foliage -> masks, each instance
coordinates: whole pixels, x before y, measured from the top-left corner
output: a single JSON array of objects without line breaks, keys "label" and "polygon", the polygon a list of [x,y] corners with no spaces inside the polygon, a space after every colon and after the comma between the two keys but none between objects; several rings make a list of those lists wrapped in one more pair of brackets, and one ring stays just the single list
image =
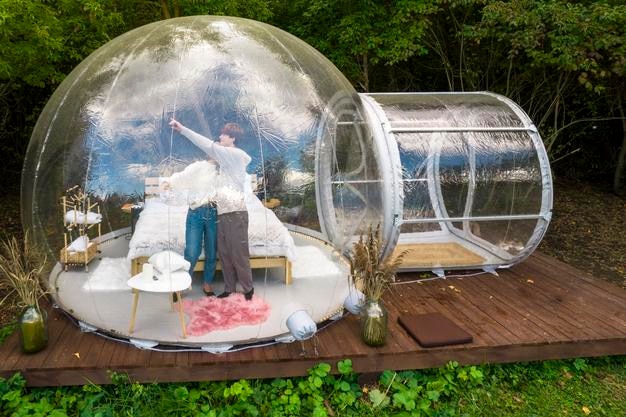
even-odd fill
[{"label": "foliage", "polygon": [[385,291],[395,280],[395,272],[402,262],[403,257],[406,255],[406,251],[394,257],[388,257],[384,260],[380,260],[383,246],[383,241],[381,235],[380,223],[375,229],[370,225],[365,236],[361,235],[358,241],[353,244],[352,253],[350,259],[350,279],[352,284],[356,287],[360,289],[368,300],[379,300]]},{"label": "foliage", "polygon": [[371,65],[394,65],[405,61],[414,56],[420,56],[428,53],[423,37],[430,24],[429,18],[438,10],[438,0],[378,2],[369,0],[356,2],[335,2],[323,0],[307,1],[299,0],[277,9],[274,21],[280,26],[314,46],[326,56],[350,79],[363,90],[370,91]]},{"label": "foliage", "polygon": [[13,332],[17,328],[17,324],[16,322],[12,322],[0,327],[0,344],[2,344]]},{"label": "foliage", "polygon": [[125,374],[111,374],[111,385],[33,389],[25,387],[25,380],[18,374],[6,379],[0,379],[0,415],[86,416],[142,415],[229,416],[457,416],[582,415],[587,414],[613,416],[621,415],[626,394],[626,357],[588,359],[505,365],[460,366],[453,361],[438,369],[393,372],[383,371],[378,383],[371,386],[359,386],[350,360],[339,361],[333,375],[331,365],[321,363],[310,369],[306,377],[268,380],[243,380],[232,382],[205,382],[181,384],[140,384],[131,382]]},{"label": "foliage", "polygon": [[28,139],[38,115],[52,92],[70,71],[90,53],[110,39],[134,28],[163,18],[199,14],[232,15],[264,21],[284,29],[310,43],[326,56],[362,91],[454,91],[487,90],[504,94],[519,103],[539,128],[558,174],[568,173],[578,177],[612,178],[616,191],[623,187],[626,155],[626,122],[622,123],[626,93],[626,5],[621,1],[513,0],[445,0],[341,1],[315,0],[284,2],[269,0],[171,0],[149,1],[111,0],[0,0],[0,150],[6,155],[2,179],[9,184],[17,182]]},{"label": "foliage", "polygon": [[508,65],[506,86],[504,93],[518,99],[523,104],[544,135],[547,149],[555,161],[583,147],[588,132],[578,141],[574,130],[566,131],[571,127],[591,126],[595,119],[622,117],[615,111],[626,95],[623,78],[626,73],[626,5],[611,4],[607,2],[568,2],[560,0],[518,0],[510,2],[490,1],[482,11],[482,21],[474,27],[473,41],[499,45],[502,61],[491,61],[496,72],[505,74],[503,65]]},{"label": "foliage", "polygon": [[46,293],[42,284],[43,273],[46,269],[46,257],[41,250],[34,245],[31,240],[27,232],[22,243],[15,237],[4,239],[0,244],[0,288],[7,292],[6,296],[0,301],[0,307],[8,300],[16,300],[19,307],[32,306],[38,307],[38,301]]}]

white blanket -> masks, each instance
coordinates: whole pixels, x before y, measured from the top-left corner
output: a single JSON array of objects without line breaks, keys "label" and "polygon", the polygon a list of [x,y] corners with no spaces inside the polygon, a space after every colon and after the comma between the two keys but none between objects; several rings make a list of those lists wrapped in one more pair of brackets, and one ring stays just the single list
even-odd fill
[{"label": "white blanket", "polygon": [[124,262],[124,258],[111,258],[103,257],[97,264],[95,268],[88,273],[87,280],[83,283],[82,290],[88,292],[105,291],[131,291],[126,282],[130,277],[130,266],[128,262]]},{"label": "white blanket", "polygon": [[[135,227],[135,231],[130,241],[128,257],[129,260],[142,256],[150,256],[155,253],[165,250],[172,250],[183,255],[185,244],[185,224],[188,207],[168,205],[156,199],[146,200],[146,202]],[[271,210],[265,208],[257,197],[251,193],[246,193],[246,204],[249,215],[249,226],[248,231],[250,252],[251,256],[285,256],[291,260],[295,260],[295,245],[291,236],[286,228]]]}]

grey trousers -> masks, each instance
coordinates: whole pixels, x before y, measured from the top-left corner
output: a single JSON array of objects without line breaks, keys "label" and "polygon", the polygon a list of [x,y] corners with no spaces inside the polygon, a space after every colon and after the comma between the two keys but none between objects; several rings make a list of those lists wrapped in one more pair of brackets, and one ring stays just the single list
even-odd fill
[{"label": "grey trousers", "polygon": [[242,287],[244,292],[249,292],[253,287],[252,275],[250,265],[248,235],[248,211],[238,211],[218,215],[217,234],[217,248],[224,278],[226,292],[235,292],[237,281]]}]

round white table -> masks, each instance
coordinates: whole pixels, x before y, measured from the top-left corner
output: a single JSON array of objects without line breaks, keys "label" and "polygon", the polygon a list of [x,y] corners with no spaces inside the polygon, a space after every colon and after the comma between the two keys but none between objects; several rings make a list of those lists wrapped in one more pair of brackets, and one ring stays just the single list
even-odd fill
[{"label": "round white table", "polygon": [[[186,338],[186,330],[182,304],[182,298],[181,291],[190,288],[192,280],[190,274],[186,271],[176,271],[166,275],[155,274],[151,276],[147,275],[142,272],[131,277],[127,283],[132,289],[134,295],[129,330],[129,335],[134,332],[136,313],[140,291],[175,294],[178,296],[179,316],[184,338]],[[171,308],[173,308],[171,295],[170,300]]]}]

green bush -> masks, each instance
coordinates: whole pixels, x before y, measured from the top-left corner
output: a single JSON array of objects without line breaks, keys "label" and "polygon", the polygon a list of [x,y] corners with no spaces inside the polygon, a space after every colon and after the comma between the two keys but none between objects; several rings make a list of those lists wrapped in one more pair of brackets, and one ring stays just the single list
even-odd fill
[{"label": "green bush", "polygon": [[371,386],[360,386],[350,360],[340,361],[334,371],[330,365],[321,363],[309,370],[307,377],[269,380],[241,380],[233,382],[204,382],[180,384],[141,384],[130,381],[126,375],[111,373],[111,385],[55,388],[26,388],[24,379],[18,374],[6,379],[0,379],[0,416],[198,416],[209,417],[252,416],[377,416],[531,416],[578,415],[623,416],[626,398],[626,357],[587,359],[504,365],[461,366],[452,361],[442,368],[416,371],[383,371],[378,382]]}]

